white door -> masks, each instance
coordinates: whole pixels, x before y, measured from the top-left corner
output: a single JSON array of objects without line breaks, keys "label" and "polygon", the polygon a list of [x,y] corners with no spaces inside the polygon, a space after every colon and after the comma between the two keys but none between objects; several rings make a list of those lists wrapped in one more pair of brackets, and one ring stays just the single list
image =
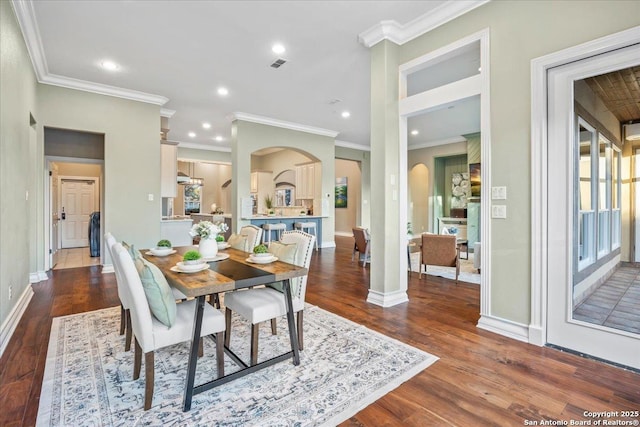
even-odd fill
[{"label": "white door", "polygon": [[640,149],[636,149],[634,153],[635,155],[635,168],[634,173],[632,177],[634,183],[635,193],[635,241],[634,262],[640,262]]},{"label": "white door", "polygon": [[59,200],[60,194],[59,190],[58,167],[55,163],[51,163],[50,185],[51,193],[50,191],[51,211],[51,221],[50,252],[51,256],[50,265],[52,267],[56,265],[58,261],[60,246],[60,217]]},{"label": "white door", "polygon": [[88,234],[89,222],[90,214],[95,211],[95,181],[89,180],[84,180],[62,179],[61,182],[61,236],[61,244],[62,248],[85,247],[89,245]]},{"label": "white door", "polygon": [[[575,319],[573,315],[574,301],[574,278],[581,284],[590,279],[597,277],[598,273],[616,264],[620,257],[615,250],[611,250],[612,256],[592,265],[593,272],[578,265],[585,260],[585,253],[597,259],[600,255],[594,239],[599,238],[599,231],[584,240],[584,224],[594,221],[599,225],[600,218],[588,218],[590,208],[582,205],[595,205],[590,202],[585,203],[585,199],[590,197],[588,191],[576,184],[576,175],[580,170],[580,183],[582,187],[584,171],[577,166],[578,146],[575,139],[580,136],[580,158],[582,162],[582,132],[578,132],[574,109],[574,82],[583,79],[640,64],[640,47],[636,45],[627,48],[575,62],[549,70],[548,79],[548,138],[548,225],[547,248],[548,265],[547,304],[547,342],[579,352],[631,367],[640,368],[640,336],[627,332]],[[581,211],[579,215],[574,212],[574,205],[580,200]],[[593,251],[585,251],[585,245],[591,246],[593,241]],[[627,198],[621,201],[623,206],[631,201]],[[586,243],[581,246],[575,236]],[[593,188],[591,195],[596,195],[598,190]],[[602,175],[595,175],[596,179],[602,180]],[[595,142],[592,146],[599,151]]]}]

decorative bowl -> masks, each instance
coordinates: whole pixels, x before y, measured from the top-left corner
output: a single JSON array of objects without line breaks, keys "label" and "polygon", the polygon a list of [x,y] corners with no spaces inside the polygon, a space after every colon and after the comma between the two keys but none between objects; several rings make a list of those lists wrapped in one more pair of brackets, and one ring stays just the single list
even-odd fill
[{"label": "decorative bowl", "polygon": [[273,256],[273,254],[269,252],[264,252],[266,253],[252,253],[252,255],[251,256],[255,258],[269,258]]},{"label": "decorative bowl", "polygon": [[177,265],[178,269],[185,272],[197,271],[203,268],[203,264],[206,264],[201,260],[196,260],[199,262],[196,264],[187,264],[187,263],[192,261],[186,261],[178,262]]},{"label": "decorative bowl", "polygon": [[196,260],[184,260],[178,264],[191,265],[201,265],[206,262],[201,258],[200,258]]},{"label": "decorative bowl", "polygon": [[153,255],[160,256],[165,256],[170,254],[173,252],[173,248],[161,247],[157,247],[155,248],[151,248],[150,251]]}]

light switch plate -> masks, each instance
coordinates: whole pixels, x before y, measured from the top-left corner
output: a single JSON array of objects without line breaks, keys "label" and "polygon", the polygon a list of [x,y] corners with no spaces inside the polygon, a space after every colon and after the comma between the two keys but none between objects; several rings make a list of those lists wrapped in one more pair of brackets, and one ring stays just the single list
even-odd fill
[{"label": "light switch plate", "polygon": [[492,199],[495,200],[506,200],[507,198],[507,187],[505,186],[500,186],[498,187],[492,187],[491,190]]},{"label": "light switch plate", "polygon": [[154,201],[154,195],[151,193],[149,193],[148,196],[148,201]]},{"label": "light switch plate", "polygon": [[507,216],[507,209],[506,205],[492,205],[492,218],[505,219]]}]

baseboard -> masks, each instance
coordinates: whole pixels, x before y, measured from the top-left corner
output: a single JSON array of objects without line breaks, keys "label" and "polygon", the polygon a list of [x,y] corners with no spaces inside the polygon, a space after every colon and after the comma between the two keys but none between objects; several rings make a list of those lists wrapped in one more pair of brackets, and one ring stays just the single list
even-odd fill
[{"label": "baseboard", "polygon": [[369,289],[368,297],[367,298],[367,302],[376,305],[383,307],[389,307],[404,303],[409,301],[406,291],[396,291],[385,293]]},{"label": "baseboard", "polygon": [[102,274],[113,273],[115,272],[114,268],[112,264],[103,264],[101,272]]},{"label": "baseboard", "polygon": [[47,272],[43,271],[38,271],[38,274],[40,281],[48,280],[49,278],[47,274]]},{"label": "baseboard", "polygon": [[31,299],[34,294],[32,287],[28,285],[1,326],[0,327],[0,357],[3,354],[12,336]]},{"label": "baseboard", "polygon": [[338,236],[349,237],[353,237],[353,233],[351,232],[346,232],[336,231],[335,230],[334,235]]},{"label": "baseboard", "polygon": [[29,274],[29,281],[31,284],[38,283],[41,281],[48,280],[48,277],[45,271],[37,271],[39,272],[34,272]]},{"label": "baseboard", "polygon": [[533,345],[542,346],[546,345],[546,340],[543,333],[543,329],[540,327],[535,327],[531,325],[530,325],[528,329],[529,329],[529,340],[528,342]]},{"label": "baseboard", "polygon": [[335,241],[325,242],[323,241],[321,245],[318,247],[323,248],[335,248],[336,246]]},{"label": "baseboard", "polygon": [[476,327],[514,339],[529,343],[529,329],[527,325],[522,324],[504,319],[485,315],[480,318]]}]

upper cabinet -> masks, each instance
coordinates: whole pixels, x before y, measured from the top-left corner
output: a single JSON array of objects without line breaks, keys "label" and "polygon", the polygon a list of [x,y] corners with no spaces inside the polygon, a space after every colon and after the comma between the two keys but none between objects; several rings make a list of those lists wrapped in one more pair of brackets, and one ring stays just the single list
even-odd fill
[{"label": "upper cabinet", "polygon": [[177,195],[177,145],[166,143],[161,143],[160,147],[161,149],[161,197],[166,197],[175,198]]},{"label": "upper cabinet", "polygon": [[314,199],[315,193],[315,170],[316,166],[315,163],[308,163],[310,164],[296,165],[296,199]]}]

